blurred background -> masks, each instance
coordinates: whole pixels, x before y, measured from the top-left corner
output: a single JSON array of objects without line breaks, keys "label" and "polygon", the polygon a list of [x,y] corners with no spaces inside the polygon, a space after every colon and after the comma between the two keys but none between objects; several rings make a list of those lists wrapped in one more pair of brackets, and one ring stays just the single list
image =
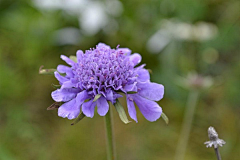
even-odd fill
[{"label": "blurred background", "polygon": [[198,74],[207,79],[209,83],[199,91],[200,95],[198,99],[186,152],[185,159],[190,160],[216,159],[213,148],[206,148],[203,143],[208,140],[207,127],[214,126],[220,137],[227,142],[220,150],[223,159],[239,160],[240,146],[240,43],[240,1],[236,0],[135,0],[107,0],[103,1],[77,0],[0,0],[0,160],[62,160],[71,159],[106,160],[104,117],[95,114],[94,118],[86,118],[76,125],[71,127],[72,121],[57,117],[57,110],[51,111],[45,109],[53,103],[50,95],[53,90],[51,83],[57,84],[57,80],[52,76],[38,74],[39,67],[43,65],[47,68],[56,68],[58,64],[65,64],[60,58],[61,53],[68,56],[75,54],[78,49],[85,50],[96,46],[99,42],[103,42],[114,48],[118,45],[129,48],[134,52],[140,53],[147,68],[152,70],[151,80],[165,85],[165,96],[159,103],[170,120],[169,126],[161,119],[152,123],[147,121],[137,109],[139,123],[133,122],[127,125],[122,123],[115,110],[113,110],[116,147],[119,160],[172,160],[176,151],[188,97],[192,90],[189,80],[192,80],[191,75]]}]

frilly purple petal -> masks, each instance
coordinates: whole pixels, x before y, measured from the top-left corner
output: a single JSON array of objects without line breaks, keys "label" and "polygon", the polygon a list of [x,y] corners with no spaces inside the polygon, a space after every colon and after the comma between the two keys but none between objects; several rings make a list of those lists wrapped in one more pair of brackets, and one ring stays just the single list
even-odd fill
[{"label": "frilly purple petal", "polygon": [[89,101],[82,104],[82,110],[84,114],[88,117],[92,118],[94,115],[94,111],[96,106],[96,102],[92,102],[94,101],[92,100]]},{"label": "frilly purple petal", "polygon": [[58,108],[58,116],[65,118],[67,118],[71,120],[72,119],[78,118],[76,117],[79,115],[80,111],[80,104],[79,106],[76,102],[76,99],[72,99],[71,101],[65,103]]},{"label": "frilly purple petal", "polygon": [[54,101],[59,102],[66,102],[76,97],[76,96],[80,90],[75,88],[67,88],[69,89],[64,88],[62,89],[58,89],[54,91],[53,91],[51,95]]},{"label": "frilly purple petal", "polygon": [[97,107],[98,109],[97,110],[99,115],[101,116],[105,116],[109,109],[109,105],[107,101],[104,97],[101,96],[97,101]]},{"label": "frilly purple petal", "polygon": [[123,90],[126,92],[132,91],[137,92],[137,82],[132,83],[134,84],[129,84],[124,86]]},{"label": "frilly purple petal", "polygon": [[147,120],[153,122],[151,121],[155,121],[160,118],[162,112],[162,108],[155,102],[142,97],[143,96],[141,96],[137,94],[133,94],[128,96],[131,98],[132,98],[137,105],[139,109],[143,115]]},{"label": "frilly purple petal", "polygon": [[131,50],[128,48],[119,48],[116,50],[126,55],[130,55],[131,54]]},{"label": "frilly purple petal", "polygon": [[76,83],[75,84],[72,80],[68,80],[70,81],[67,81],[63,83],[62,84],[61,88],[70,88],[75,87]]},{"label": "frilly purple petal", "polygon": [[148,100],[158,101],[162,99],[164,94],[164,86],[160,84],[148,82],[143,82],[145,83],[139,83],[137,84],[138,90],[139,95],[140,95],[145,98],[150,99]]},{"label": "frilly purple petal", "polygon": [[112,90],[108,90],[106,93],[106,98],[107,100],[112,102],[112,104],[114,99]]},{"label": "frilly purple petal", "polygon": [[67,81],[69,81],[69,79],[60,75],[58,72],[54,72],[54,74],[56,78],[60,83],[61,84]]},{"label": "frilly purple petal", "polygon": [[90,98],[90,97],[85,89],[84,91],[82,91],[78,93],[76,98],[76,102],[81,105],[84,101]]},{"label": "frilly purple petal", "polygon": [[66,78],[69,78],[74,76],[72,69],[70,67],[63,65],[58,65],[57,67],[57,71],[60,73],[65,73],[66,74]]},{"label": "frilly purple petal", "polygon": [[76,54],[77,58],[77,61],[78,63],[82,61],[81,60],[83,59],[83,54],[84,54],[82,50],[78,50]]},{"label": "frilly purple petal", "polygon": [[126,100],[127,98],[127,104],[128,112],[131,118],[137,122],[138,122],[137,119],[136,113],[136,109],[132,98],[130,97],[132,96],[127,96]]},{"label": "frilly purple petal", "polygon": [[100,49],[111,49],[110,46],[107,45],[103,43],[98,43],[97,48]]},{"label": "frilly purple petal", "polygon": [[70,67],[63,65],[58,65],[57,67],[57,71],[61,73],[65,73],[71,71],[72,71]]},{"label": "frilly purple petal", "polygon": [[142,58],[140,54],[136,53],[135,53],[131,55],[130,56],[130,61],[133,62],[134,66],[140,63]]},{"label": "frilly purple petal", "polygon": [[149,81],[150,79],[150,75],[148,70],[144,69],[139,69],[137,72],[138,76],[138,79],[136,80],[143,82]]},{"label": "frilly purple petal", "polygon": [[65,55],[61,55],[60,58],[66,62],[68,64],[72,66],[76,63],[75,62],[66,56]]}]

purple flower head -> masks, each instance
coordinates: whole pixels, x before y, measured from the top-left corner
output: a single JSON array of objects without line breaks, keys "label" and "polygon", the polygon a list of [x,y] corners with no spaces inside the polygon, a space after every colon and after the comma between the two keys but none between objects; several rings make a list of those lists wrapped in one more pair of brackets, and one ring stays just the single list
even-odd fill
[{"label": "purple flower head", "polygon": [[75,61],[63,55],[60,57],[70,66],[58,65],[55,75],[61,86],[61,88],[52,92],[52,98],[57,102],[65,102],[58,108],[58,115],[64,118],[75,119],[80,113],[80,109],[88,117],[93,117],[95,108],[97,106],[97,111],[100,116],[105,116],[109,109],[109,102],[115,104],[118,98],[123,96],[118,93],[126,94],[128,112],[131,118],[137,122],[136,111],[134,103],[135,102],[141,112],[148,121],[155,121],[161,116],[162,110],[160,106],[154,101],[158,101],[163,98],[164,90],[163,85],[150,82],[150,76],[148,71],[144,67],[145,65],[136,66],[141,62],[141,56],[137,53],[131,54],[131,50],[127,48],[122,48],[112,49],[107,45],[100,43],[96,47],[96,49],[91,49],[84,52],[80,50],[77,52]]}]

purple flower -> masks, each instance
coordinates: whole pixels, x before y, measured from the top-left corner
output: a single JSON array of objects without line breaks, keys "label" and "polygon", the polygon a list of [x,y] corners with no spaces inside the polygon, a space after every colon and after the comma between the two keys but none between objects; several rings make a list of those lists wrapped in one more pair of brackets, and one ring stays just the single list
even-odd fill
[{"label": "purple flower", "polygon": [[100,43],[96,46],[96,49],[91,49],[84,52],[80,50],[77,53],[76,62],[73,60],[61,54],[61,58],[70,66],[58,65],[57,72],[54,73],[61,86],[61,88],[52,92],[52,98],[57,102],[66,102],[60,106],[58,110],[58,115],[64,118],[75,119],[80,113],[80,109],[88,117],[93,117],[95,108],[97,105],[97,111],[100,116],[105,116],[109,109],[109,102],[115,104],[118,98],[123,96],[120,93],[126,94],[128,112],[131,118],[137,122],[136,110],[134,103],[135,102],[141,112],[148,121],[155,121],[161,116],[162,110],[160,106],[154,101],[158,101],[163,98],[164,92],[164,87],[160,84],[150,82],[150,76],[148,71],[144,67],[145,65],[136,66],[141,62],[141,56],[137,53],[131,54],[131,50],[127,48],[122,48],[112,49],[107,45]]}]

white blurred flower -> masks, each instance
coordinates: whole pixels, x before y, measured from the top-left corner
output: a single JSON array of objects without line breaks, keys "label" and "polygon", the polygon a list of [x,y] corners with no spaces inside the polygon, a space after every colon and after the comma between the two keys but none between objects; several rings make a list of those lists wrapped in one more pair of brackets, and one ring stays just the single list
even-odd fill
[{"label": "white blurred flower", "polygon": [[66,11],[71,14],[79,16],[78,15],[85,9],[89,2],[88,0],[60,0],[62,1],[61,5],[61,9],[65,10]]},{"label": "white blurred flower", "polygon": [[86,8],[84,10],[79,18],[79,23],[81,27],[83,30],[83,32],[89,35],[93,35],[95,34],[102,28],[107,24],[108,20],[108,16],[106,15],[102,4],[96,2],[90,5]]},{"label": "white blurred flower", "polygon": [[214,24],[203,22],[198,22],[197,24],[193,26],[192,31],[191,31],[193,35],[192,39],[195,40],[200,41],[209,40],[216,36],[216,35],[218,31],[217,26],[214,25]]},{"label": "white blurred flower", "polygon": [[210,126],[208,130],[208,134],[210,141],[205,142],[204,145],[205,143],[207,148],[210,147],[214,146],[214,148],[218,148],[218,146],[222,146],[221,147],[226,143],[224,140],[218,138],[218,135],[214,128]]},{"label": "white blurred flower", "polygon": [[121,15],[123,11],[123,7],[121,2],[117,0],[108,0],[107,2],[106,0],[105,7],[105,11],[110,14],[114,16],[119,16]]},{"label": "white blurred flower", "polygon": [[179,77],[175,79],[176,84],[177,84],[182,87],[187,89],[194,90],[202,90],[210,88],[213,84],[213,80],[212,77],[208,76],[202,76],[198,74],[195,72],[189,72],[187,76],[188,77]]},{"label": "white blurred flower", "polygon": [[209,40],[216,36],[218,31],[217,27],[213,24],[204,22],[199,22],[195,24],[193,24],[181,22],[174,20],[163,20],[160,29],[154,34],[150,37],[147,43],[147,48],[149,51],[153,53],[157,53],[161,51],[171,40],[172,39],[182,40],[191,41],[202,41]]},{"label": "white blurred flower", "polygon": [[97,1],[85,0],[33,0],[34,4],[39,8],[42,10],[56,10],[58,9],[63,10],[70,14],[74,15],[78,17],[80,29],[82,29],[83,33],[89,35],[93,35],[95,34],[103,28],[106,33],[111,32],[115,29],[118,29],[118,24],[110,25],[110,27],[106,27],[107,26],[114,20],[113,16],[114,17],[121,15],[123,8],[122,3],[118,0]]},{"label": "white blurred flower", "polygon": [[77,45],[79,43],[81,36],[78,28],[68,27],[69,28],[65,28],[55,31],[53,34],[53,39],[55,44],[60,45]]},{"label": "white blurred flower", "polygon": [[43,9],[52,10],[61,8],[62,4],[61,0],[33,0],[35,5],[41,9]]},{"label": "white blurred flower", "polygon": [[152,37],[151,36],[147,43],[147,48],[149,52],[150,50],[150,52],[155,54],[156,53],[160,52],[163,48],[165,48],[166,45],[170,42],[170,38],[168,34],[163,30],[161,30],[157,31]]}]

